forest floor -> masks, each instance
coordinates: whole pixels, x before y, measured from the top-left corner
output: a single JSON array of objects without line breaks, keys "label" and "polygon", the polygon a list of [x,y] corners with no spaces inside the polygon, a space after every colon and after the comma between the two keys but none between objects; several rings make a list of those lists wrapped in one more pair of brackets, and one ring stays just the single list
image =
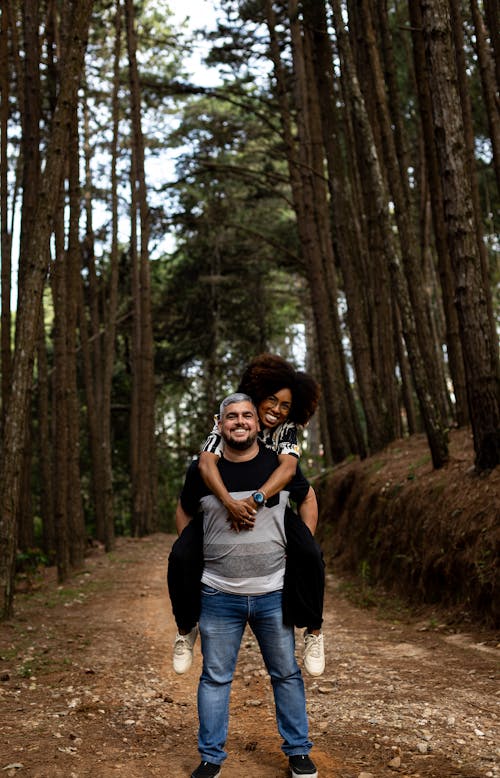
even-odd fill
[{"label": "forest floor", "polygon": [[[17,594],[15,618],[0,626],[0,775],[43,778],[110,778],[117,775],[135,778],[188,776],[199,762],[196,745],[196,691],[200,668],[199,642],[191,672],[177,677],[170,664],[175,630],[166,588],[166,563],[173,536],[160,534],[140,540],[121,539],[111,555],[92,548],[84,569],[63,586],[56,585],[53,568],[46,571],[42,580],[33,580],[31,591]],[[329,573],[325,614],[327,668],[322,678],[305,677],[314,758],[321,778],[395,778],[500,778],[499,686],[498,681],[499,635],[478,630],[447,626],[445,616],[434,610],[415,614],[401,608],[390,610],[386,603],[368,610],[356,607],[346,595],[349,587]],[[270,686],[253,636],[249,633],[244,638],[232,691],[230,731],[222,777],[286,778],[288,771],[275,724]],[[302,637],[297,631],[297,651],[300,663]]]}]

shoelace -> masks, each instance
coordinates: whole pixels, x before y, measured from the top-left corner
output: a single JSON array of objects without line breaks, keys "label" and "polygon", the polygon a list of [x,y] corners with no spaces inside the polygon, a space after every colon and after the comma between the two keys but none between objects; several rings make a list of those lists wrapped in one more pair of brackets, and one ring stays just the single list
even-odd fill
[{"label": "shoelace", "polygon": [[320,642],[320,637],[313,635],[309,635],[306,637],[306,641],[307,653],[319,658],[321,653]]}]

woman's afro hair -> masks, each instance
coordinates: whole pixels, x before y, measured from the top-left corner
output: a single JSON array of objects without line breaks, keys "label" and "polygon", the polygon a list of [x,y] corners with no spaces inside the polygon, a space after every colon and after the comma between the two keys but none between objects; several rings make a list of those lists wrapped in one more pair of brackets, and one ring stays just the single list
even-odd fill
[{"label": "woman's afro hair", "polygon": [[279,355],[264,353],[255,357],[245,368],[238,388],[238,392],[243,392],[249,395],[257,406],[268,397],[285,388],[291,389],[292,397],[292,405],[288,419],[300,425],[306,424],[315,412],[317,407],[320,395],[320,386],[309,374],[297,370],[287,361]]}]

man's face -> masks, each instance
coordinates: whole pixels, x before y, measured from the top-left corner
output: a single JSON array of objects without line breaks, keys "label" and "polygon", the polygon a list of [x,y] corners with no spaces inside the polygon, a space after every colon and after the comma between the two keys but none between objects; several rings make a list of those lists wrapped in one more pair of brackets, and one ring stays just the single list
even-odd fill
[{"label": "man's face", "polygon": [[251,447],[256,440],[258,428],[258,424],[256,410],[252,403],[245,401],[232,403],[224,409],[223,415],[219,423],[219,429],[222,436],[227,445],[236,450],[245,450]]}]

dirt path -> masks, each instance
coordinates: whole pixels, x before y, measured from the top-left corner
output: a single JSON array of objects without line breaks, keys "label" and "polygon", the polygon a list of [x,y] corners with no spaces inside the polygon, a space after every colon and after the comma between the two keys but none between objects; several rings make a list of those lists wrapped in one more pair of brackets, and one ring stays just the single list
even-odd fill
[{"label": "dirt path", "polygon": [[[196,690],[200,664],[199,647],[193,669],[186,677],[176,676],[171,668],[171,648],[175,632],[165,585],[166,560],[173,537],[159,535],[143,540],[123,540],[110,557],[96,551],[88,561],[87,569],[62,588],[49,580],[33,593],[17,597],[17,619],[0,627],[0,774],[53,778],[106,778],[117,775],[135,778],[188,776],[199,760],[196,748]],[[327,671],[321,679],[306,678],[313,751],[321,778],[381,778],[399,776],[418,778],[500,778],[498,646],[492,634],[453,633],[432,621],[383,620],[348,603],[339,593],[335,581],[329,580],[326,609]],[[255,642],[249,633],[244,640],[233,687],[228,757],[222,772],[223,777],[285,778],[288,774],[275,725],[271,692]]]}]

